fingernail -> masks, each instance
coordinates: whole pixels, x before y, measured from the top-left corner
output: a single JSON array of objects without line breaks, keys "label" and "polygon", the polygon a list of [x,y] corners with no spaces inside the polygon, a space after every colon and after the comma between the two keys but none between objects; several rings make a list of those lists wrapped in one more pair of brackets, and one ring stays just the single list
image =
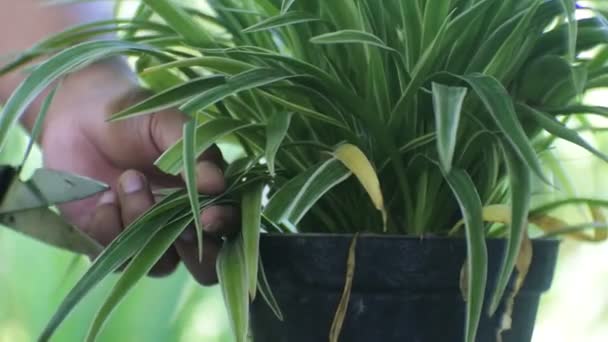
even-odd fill
[{"label": "fingernail", "polygon": [[142,190],[144,186],[144,182],[140,174],[134,171],[127,171],[121,179],[121,187],[123,191],[127,194],[135,193]]},{"label": "fingernail", "polygon": [[99,206],[108,204],[112,204],[116,202],[116,196],[114,192],[112,191],[108,191],[104,193],[103,193],[98,202],[98,204]]}]

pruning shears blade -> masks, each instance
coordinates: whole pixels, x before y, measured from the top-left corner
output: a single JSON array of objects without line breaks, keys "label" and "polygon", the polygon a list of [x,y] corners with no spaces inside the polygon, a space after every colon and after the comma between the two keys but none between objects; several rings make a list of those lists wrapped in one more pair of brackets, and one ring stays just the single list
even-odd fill
[{"label": "pruning shears blade", "polygon": [[96,255],[101,252],[102,246],[73,226],[67,223],[56,213],[50,209],[46,208],[37,208],[35,209],[23,210],[13,213],[0,215],[0,224],[28,236],[33,237],[50,245],[74,252],[89,255]]},{"label": "pruning shears blade", "polygon": [[11,184],[4,195],[4,199],[0,208],[0,214],[13,212],[37,208],[44,208],[58,204],[84,199],[108,189],[107,185],[89,178],[83,177],[60,171],[45,169],[37,169],[29,180],[22,182],[17,179]]}]

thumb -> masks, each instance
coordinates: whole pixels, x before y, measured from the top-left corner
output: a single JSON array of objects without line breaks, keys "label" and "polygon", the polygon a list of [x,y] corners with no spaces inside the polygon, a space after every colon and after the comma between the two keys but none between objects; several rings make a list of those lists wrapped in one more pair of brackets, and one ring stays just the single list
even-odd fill
[{"label": "thumb", "polygon": [[[174,109],[170,109],[118,121],[93,124],[93,135],[99,148],[115,166],[124,169],[133,168],[145,171],[150,171],[154,161],[166,150],[182,137],[182,126],[187,120],[185,115]],[[116,113],[144,100],[151,94],[139,88],[134,88],[108,104],[104,118],[109,118],[112,114]]]},{"label": "thumb", "polygon": [[[186,115],[175,109],[168,109],[149,114],[115,122],[105,125],[104,139],[100,144],[105,149],[105,153],[117,167],[125,169],[133,168],[140,170],[155,179],[160,171],[153,165],[156,159],[182,137],[183,125],[188,119]],[[215,146],[201,154],[197,168],[197,184],[201,192],[208,193],[217,193],[222,191],[225,186],[222,173],[223,160],[220,150]],[[151,95],[147,92],[140,89],[135,89],[111,104],[108,111],[110,115],[139,102]]]}]

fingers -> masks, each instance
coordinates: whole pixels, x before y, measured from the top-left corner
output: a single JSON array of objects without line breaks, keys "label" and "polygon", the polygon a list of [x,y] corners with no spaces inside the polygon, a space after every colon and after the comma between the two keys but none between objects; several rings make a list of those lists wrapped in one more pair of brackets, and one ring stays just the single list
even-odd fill
[{"label": "fingers", "polygon": [[[101,196],[94,213],[89,223],[82,228],[84,232],[104,246],[107,246],[115,237],[119,235],[122,229],[122,221],[116,193],[112,190],[109,190]],[[92,258],[97,257],[94,255],[88,256]]]},{"label": "fingers", "polygon": [[[110,190],[102,195],[91,220],[84,230],[85,232],[105,246],[109,244],[127,227],[134,221],[148,210],[154,203],[154,199],[146,178],[143,174],[133,170],[128,170],[119,177],[118,184],[115,190]],[[174,247],[171,247],[162,257],[149,274],[154,275],[165,275],[174,271],[178,263],[179,258]]]},{"label": "fingers", "polygon": [[[132,170],[128,170],[119,177],[118,196],[121,207],[121,218],[125,228],[146,212],[150,208],[154,205],[154,198],[145,176],[137,171]],[[165,253],[151,271],[151,275],[165,275],[174,271],[177,266],[179,259],[175,249],[172,247]]]},{"label": "fingers", "polygon": [[199,254],[195,235],[194,233],[192,239],[179,238],[175,245],[177,248],[177,252],[189,271],[195,279],[196,281],[205,286],[217,283],[216,262],[218,255],[222,245],[222,240],[211,236],[205,236],[203,240],[203,255],[202,262],[199,262]]},{"label": "fingers", "polygon": [[197,240],[197,236],[194,227],[189,227],[180,237],[175,244],[178,254],[194,278],[202,285],[211,285],[217,282],[216,266],[216,262],[218,254],[222,245],[222,237],[235,234],[238,230],[239,217],[237,208],[229,206],[215,206],[205,209],[201,215],[201,221],[204,230],[203,245],[203,258],[201,263],[198,258],[199,257]]}]

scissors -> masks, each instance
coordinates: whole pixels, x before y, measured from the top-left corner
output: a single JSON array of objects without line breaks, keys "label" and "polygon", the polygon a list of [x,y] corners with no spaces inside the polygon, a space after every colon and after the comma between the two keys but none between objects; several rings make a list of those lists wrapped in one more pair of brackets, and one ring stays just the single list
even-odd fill
[{"label": "scissors", "polygon": [[100,252],[102,248],[99,244],[73,226],[64,221],[51,207],[55,205],[83,199],[104,191],[108,189],[107,185],[88,178],[60,171],[42,168],[37,169],[28,180],[22,181],[19,176],[19,169],[11,166],[0,165],[0,224],[51,245],[77,253],[90,255],[94,255]]}]

